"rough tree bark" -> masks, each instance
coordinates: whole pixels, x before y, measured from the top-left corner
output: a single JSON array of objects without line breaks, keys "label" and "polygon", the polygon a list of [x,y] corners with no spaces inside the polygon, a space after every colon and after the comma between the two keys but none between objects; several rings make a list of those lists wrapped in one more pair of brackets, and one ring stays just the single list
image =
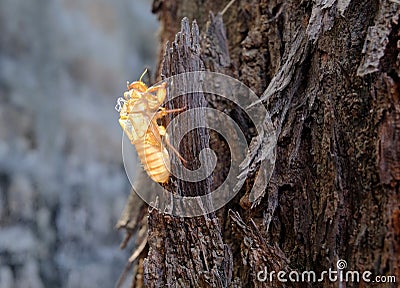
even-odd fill
[{"label": "rough tree bark", "polygon": [[[267,266],[268,271],[312,270],[318,273],[335,267],[339,258],[347,261],[347,270],[371,271],[373,275],[395,275],[400,282],[400,150],[399,45],[399,2],[394,0],[268,1],[236,1],[223,15],[219,14],[227,3],[212,1],[154,0],[153,7],[161,22],[159,75],[166,77],[177,73],[198,70],[215,71],[236,77],[257,93],[270,112],[278,137],[276,168],[266,191],[261,191],[258,206],[252,208],[247,198],[262,157],[263,139],[253,142],[246,183],[235,199],[214,214],[188,219],[166,216],[153,209],[148,211],[133,194],[117,226],[126,228],[129,235],[136,235],[137,249],[130,260],[134,265],[134,287],[146,285],[150,287],[287,287],[288,283],[264,283],[257,281],[256,273]],[[224,155],[225,143],[210,131],[210,142],[183,143],[181,151],[184,157],[194,157],[187,145],[203,148],[209,145],[219,155]],[[221,157],[212,179],[193,193],[201,193],[221,183],[229,159]],[[245,129],[249,122],[233,107],[227,107],[228,111]],[[302,287],[330,287],[339,285],[326,280],[321,283],[296,283]],[[193,105],[206,105],[201,94],[192,98]],[[197,21],[190,32],[188,21],[180,22],[185,17]],[[346,287],[363,287],[364,283],[349,282]],[[217,99],[206,104],[214,108],[221,105]],[[252,139],[251,129],[247,129],[247,140]],[[180,194],[187,190],[178,185]],[[372,283],[369,287],[382,287]],[[396,287],[395,283],[383,287]]]}]

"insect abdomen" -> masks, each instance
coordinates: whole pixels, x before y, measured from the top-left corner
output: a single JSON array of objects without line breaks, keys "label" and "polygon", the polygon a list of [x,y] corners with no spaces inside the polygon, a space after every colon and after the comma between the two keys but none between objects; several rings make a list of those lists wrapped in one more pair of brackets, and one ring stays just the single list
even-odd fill
[{"label": "insect abdomen", "polygon": [[170,175],[169,170],[170,161],[169,157],[168,152],[165,148],[158,145],[154,145],[145,141],[140,141],[135,144],[138,155],[141,162],[145,170],[151,179],[155,181],[160,183],[164,183],[168,181]]}]

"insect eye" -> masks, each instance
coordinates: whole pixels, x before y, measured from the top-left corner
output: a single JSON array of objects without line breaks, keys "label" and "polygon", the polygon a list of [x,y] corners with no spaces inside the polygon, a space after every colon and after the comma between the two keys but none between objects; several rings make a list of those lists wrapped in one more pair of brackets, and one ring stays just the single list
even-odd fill
[{"label": "insect eye", "polygon": [[129,90],[129,91],[124,92],[124,98],[125,100],[132,99],[133,97],[133,90]]}]

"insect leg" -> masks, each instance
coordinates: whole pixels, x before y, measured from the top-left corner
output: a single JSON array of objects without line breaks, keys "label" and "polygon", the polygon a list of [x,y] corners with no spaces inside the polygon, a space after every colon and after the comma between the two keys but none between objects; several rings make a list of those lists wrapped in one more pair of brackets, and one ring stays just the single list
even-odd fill
[{"label": "insect leg", "polygon": [[155,95],[159,104],[161,105],[165,99],[167,91],[166,92],[166,87],[167,83],[163,82],[162,84],[155,86],[153,86],[147,89],[146,92],[153,93],[151,92],[156,92],[156,95]]},{"label": "insect leg", "polygon": [[[153,120],[151,124],[150,123],[152,133],[160,144],[162,144],[162,140],[160,136],[163,136],[165,140],[166,141],[164,141],[167,146],[171,148],[171,149],[177,156],[182,162],[187,163],[187,161],[185,160],[174,146],[170,144],[169,140],[169,136],[164,126],[160,125],[157,124],[156,119],[157,118],[153,118]],[[158,129],[157,130],[157,131],[154,130]]]},{"label": "insect leg", "polygon": [[[170,144],[169,140],[169,136],[168,133],[165,132],[164,139],[166,140],[164,141],[167,146],[171,148],[171,149],[177,156],[180,160],[186,164],[187,162],[187,160],[183,158],[183,157],[175,147],[171,144]],[[163,128],[165,129],[164,126]]]},{"label": "insect leg", "polygon": [[167,110],[164,108],[160,108],[160,111],[157,112],[156,117],[157,119],[165,116],[168,114],[174,113],[176,112],[180,112],[186,110],[186,108],[180,108]]}]

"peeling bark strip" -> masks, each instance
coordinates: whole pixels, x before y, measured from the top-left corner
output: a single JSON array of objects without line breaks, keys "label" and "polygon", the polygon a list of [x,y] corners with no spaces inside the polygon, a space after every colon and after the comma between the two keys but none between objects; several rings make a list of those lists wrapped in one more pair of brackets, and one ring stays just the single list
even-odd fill
[{"label": "peeling bark strip", "polygon": [[313,7],[310,20],[307,29],[307,33],[310,39],[316,42],[321,34],[325,32],[330,30],[333,26],[336,15],[336,10],[338,10],[342,17],[351,0],[317,0]]},{"label": "peeling bark strip", "polygon": [[367,36],[365,40],[362,53],[365,54],[358,68],[357,73],[358,76],[364,76],[379,70],[380,62],[381,58],[384,56],[386,47],[389,42],[389,35],[392,30],[392,26],[397,25],[400,12],[400,2],[391,0],[380,0],[379,11],[374,22],[374,26],[369,27]]},{"label": "peeling bark strip", "polygon": [[[175,40],[171,45],[167,42],[161,75],[163,79],[179,74],[187,72],[200,71],[204,70],[204,65],[200,58],[200,37],[198,27],[194,20],[192,24],[192,31],[190,31],[189,21],[186,17],[182,21],[181,31],[176,34]],[[194,111],[193,115],[193,119],[186,118],[186,123],[181,120],[178,124],[172,127],[171,136],[176,135],[181,131],[188,131],[187,127],[193,126],[188,122],[196,123],[200,127],[206,127],[205,114],[201,109],[194,109],[208,106],[204,96],[202,92],[197,92],[180,96],[167,103],[167,109],[172,109],[183,108],[187,111]],[[199,168],[200,164],[198,157],[202,149],[209,148],[209,134],[207,128],[199,128],[190,132],[183,138],[181,143],[174,143],[181,146],[180,152],[184,157],[187,162],[186,168],[193,170]],[[210,192],[211,184],[211,176],[201,182],[190,182],[179,179],[176,180],[177,189],[176,194],[183,196],[197,196],[204,195]],[[173,83],[178,91],[184,91],[190,87],[195,87],[199,83],[193,83],[193,79],[183,77],[185,83]],[[167,101],[176,93],[170,88]],[[204,165],[211,166],[209,159],[205,159]],[[170,153],[171,157],[171,162],[175,163],[174,159],[175,157],[174,153]],[[172,114],[170,119],[172,120]]]},{"label": "peeling bark strip", "polygon": [[[191,218],[179,218],[162,214],[154,209],[150,209],[148,218],[149,228],[148,242],[149,246],[149,253],[144,262],[144,283],[149,287],[226,287],[230,284],[232,275],[232,256],[229,248],[223,241],[221,230],[217,217],[212,213],[201,217]],[[177,35],[175,40],[170,46],[168,45],[165,53],[162,71],[162,76],[167,77],[181,73],[203,70],[203,64],[200,58],[200,52],[199,33],[197,25],[194,21],[190,30],[188,18],[183,18],[181,30]],[[188,137],[181,142],[180,152],[190,165],[194,163],[199,152],[208,146],[208,140],[207,129],[197,129]],[[198,183],[185,182],[177,179],[174,193],[186,196],[193,196],[202,195],[210,191],[211,181],[207,179]],[[206,103],[201,93],[195,93],[191,95],[186,95],[171,103],[171,108],[184,107],[191,109],[198,107],[204,107]],[[197,114],[193,120],[202,123],[205,115]],[[180,123],[179,127],[174,129],[184,129],[185,123]],[[189,85],[193,83],[178,83],[178,85]]]}]

